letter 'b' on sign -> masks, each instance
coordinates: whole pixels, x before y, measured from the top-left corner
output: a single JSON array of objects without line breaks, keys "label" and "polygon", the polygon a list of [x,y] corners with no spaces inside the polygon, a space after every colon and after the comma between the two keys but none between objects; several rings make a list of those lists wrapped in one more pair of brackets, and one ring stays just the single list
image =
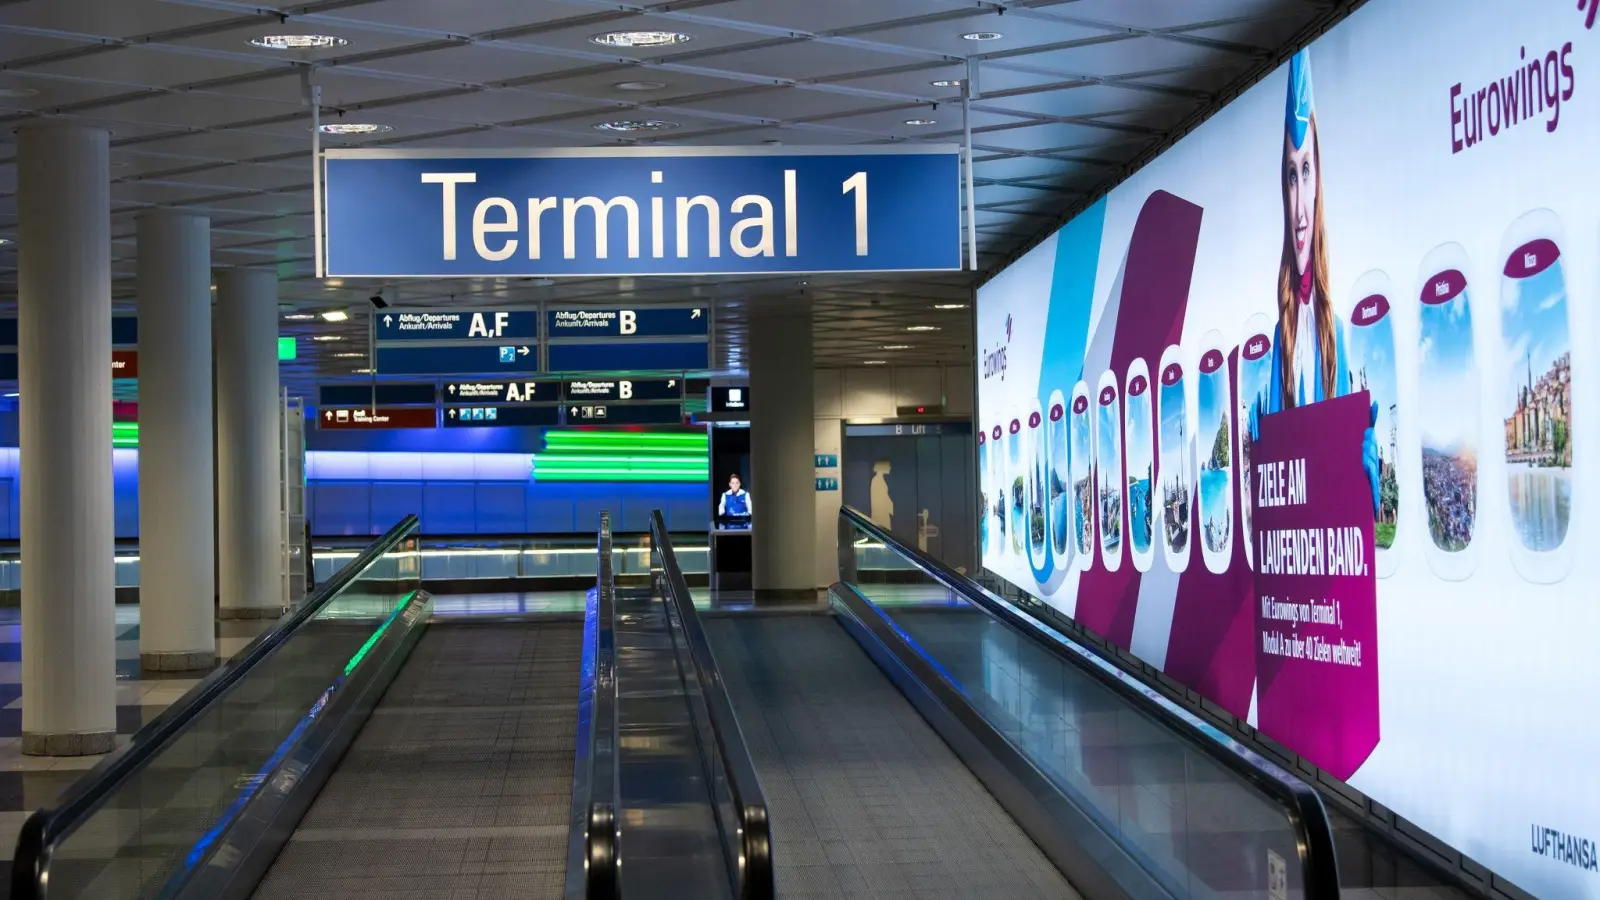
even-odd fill
[{"label": "letter 'b' on sign", "polygon": [[619,316],[619,321],[620,333],[624,335],[632,334],[637,331],[637,315],[635,311],[631,310],[621,310]]}]

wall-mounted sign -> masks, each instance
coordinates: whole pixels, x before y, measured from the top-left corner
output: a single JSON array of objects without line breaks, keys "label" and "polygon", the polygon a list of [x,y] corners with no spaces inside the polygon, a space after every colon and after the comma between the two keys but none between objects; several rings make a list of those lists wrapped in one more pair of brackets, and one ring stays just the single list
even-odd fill
[{"label": "wall-mounted sign", "polygon": [[712,386],[709,390],[708,403],[709,411],[713,413],[749,413],[751,400],[748,386]]},{"label": "wall-mounted sign", "polygon": [[681,405],[669,403],[581,403],[567,402],[561,408],[565,414],[565,422],[569,425],[657,425],[682,423]]},{"label": "wall-mounted sign", "polygon": [[581,402],[680,400],[682,393],[682,378],[648,379],[596,378],[592,379],[573,379],[563,382],[563,397],[568,403]]},{"label": "wall-mounted sign", "polygon": [[839,459],[836,454],[816,453],[814,456],[814,468],[821,469],[829,469],[838,468],[839,464]]},{"label": "wall-mounted sign", "polygon": [[546,335],[553,340],[568,338],[586,339],[612,337],[704,337],[710,334],[711,320],[709,308],[701,306],[687,307],[565,307],[546,310]]},{"label": "wall-mounted sign", "polygon": [[443,411],[442,421],[445,427],[506,427],[553,426],[559,423],[560,406],[548,405],[508,405],[446,406]]},{"label": "wall-mounted sign", "polygon": [[431,407],[387,407],[323,408],[318,417],[319,427],[332,430],[437,428],[436,408]]},{"label": "wall-mounted sign", "polygon": [[292,336],[280,336],[277,340],[277,356],[279,361],[287,361],[297,359],[297,347],[296,338]]},{"label": "wall-mounted sign", "polygon": [[560,384],[556,382],[525,380],[502,380],[504,381],[448,382],[443,389],[443,402],[455,404],[473,402],[514,404],[535,403],[559,403]]},{"label": "wall-mounted sign", "polygon": [[325,152],[326,215],[323,235],[330,275],[347,277],[590,276],[953,270],[961,266],[959,151],[953,146],[907,144],[865,148],[638,147],[516,151],[473,156],[454,151],[336,149]]},{"label": "wall-mounted sign", "polygon": [[399,310],[389,309],[375,317],[375,340],[380,343],[402,341],[472,341],[502,343],[537,341],[538,337],[538,314],[530,310]]},{"label": "wall-mounted sign", "polygon": [[113,379],[136,379],[138,375],[138,352],[134,350],[112,350],[112,367]]},{"label": "wall-mounted sign", "polygon": [[436,401],[436,386],[431,383],[381,383],[376,385],[376,398],[374,398],[374,385],[370,383],[347,383],[343,384],[323,384],[318,386],[318,405],[331,407],[344,406],[372,406],[375,400],[379,406],[433,405]]},{"label": "wall-mounted sign", "polygon": [[839,490],[839,480],[835,477],[815,477],[815,492],[826,492]]}]

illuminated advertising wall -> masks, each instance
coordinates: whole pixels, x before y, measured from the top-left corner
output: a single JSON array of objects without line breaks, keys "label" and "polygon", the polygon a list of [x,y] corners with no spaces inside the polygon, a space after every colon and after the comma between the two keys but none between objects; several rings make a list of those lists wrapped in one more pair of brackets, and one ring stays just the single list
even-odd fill
[{"label": "illuminated advertising wall", "polygon": [[1600,898],[1600,648],[1600,502],[1593,473],[1600,462],[1600,175],[1600,38],[1594,2],[1387,0],[1365,6],[982,288],[978,301],[981,539],[984,565],[1193,688],[1338,777],[1537,895]]}]

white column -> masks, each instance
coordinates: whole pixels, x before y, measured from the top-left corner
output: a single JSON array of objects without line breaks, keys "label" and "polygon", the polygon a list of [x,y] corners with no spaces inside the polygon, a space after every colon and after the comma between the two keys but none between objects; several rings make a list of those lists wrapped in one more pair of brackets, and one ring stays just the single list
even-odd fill
[{"label": "white column", "polygon": [[162,211],[143,214],[138,221],[138,288],[140,412],[140,656],[143,669],[175,671],[208,669],[215,663],[215,565],[213,544],[212,359],[209,218],[187,213]]},{"label": "white column", "polygon": [[751,321],[749,355],[751,406],[751,494],[753,510],[753,585],[758,595],[777,596],[810,595],[816,588],[816,503],[814,495],[814,387],[811,314],[808,308],[789,315],[758,316]]},{"label": "white column", "polygon": [[281,613],[280,497],[280,454],[277,337],[278,300],[276,274],[272,269],[218,269],[215,340],[218,514],[219,618],[274,618]]},{"label": "white column", "polygon": [[23,676],[23,754],[73,756],[111,751],[115,741],[114,544],[111,417],[111,336],[108,133],[102,130],[45,122],[23,126],[18,155],[19,342]]}]

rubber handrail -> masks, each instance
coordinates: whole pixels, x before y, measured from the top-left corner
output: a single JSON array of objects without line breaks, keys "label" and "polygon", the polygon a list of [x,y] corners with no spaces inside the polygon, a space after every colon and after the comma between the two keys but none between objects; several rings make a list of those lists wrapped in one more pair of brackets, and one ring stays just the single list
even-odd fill
[{"label": "rubber handrail", "polygon": [[673,606],[684,629],[691,657],[707,708],[709,723],[729,786],[732,803],[739,822],[736,897],[740,900],[772,900],[776,894],[771,852],[770,818],[765,797],[723,680],[678,563],[660,510],[652,511],[652,533],[666,581],[664,597]]},{"label": "rubber handrail", "polygon": [[858,510],[845,505],[839,514],[855,528],[884,545],[981,610],[1022,632],[1063,660],[1071,662],[1138,709],[1190,739],[1217,761],[1285,806],[1292,827],[1299,832],[1298,841],[1307,900],[1337,900],[1341,896],[1333,831],[1319,793],[1299,778],[1228,739],[1220,739],[1115,674],[1088,663],[1042,631],[1038,625],[999,600],[978,583],[886,532]]},{"label": "rubber handrail", "polygon": [[99,763],[63,793],[54,807],[38,809],[26,820],[18,834],[11,879],[13,900],[43,900],[47,889],[49,865],[56,845],[96,811],[127,779],[139,771],[211,705],[290,638],[376,561],[412,535],[418,527],[418,517],[408,515],[342,568],[297,609],[204,678],[186,694],[139,730],[126,750]]},{"label": "rubber handrail", "polygon": [[614,578],[612,564],[613,537],[609,512],[601,512],[597,548],[594,728],[589,761],[590,769],[588,811],[585,824],[586,900],[613,900],[620,895],[618,835],[619,770],[617,756],[618,687],[615,668],[614,609]]}]

